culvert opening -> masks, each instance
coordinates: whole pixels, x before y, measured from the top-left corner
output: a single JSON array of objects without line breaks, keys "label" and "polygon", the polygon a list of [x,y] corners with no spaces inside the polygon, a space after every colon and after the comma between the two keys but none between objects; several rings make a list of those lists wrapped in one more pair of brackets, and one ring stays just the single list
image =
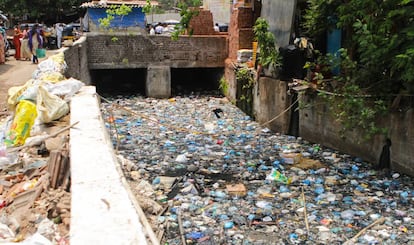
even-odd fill
[{"label": "culvert opening", "polygon": [[[97,92],[101,95],[105,96],[116,95],[139,95],[146,96],[146,84],[147,68],[142,68],[140,69],[108,69],[92,70],[90,71],[92,84],[96,86]],[[209,94],[222,95],[219,88],[221,79],[224,73],[223,68],[171,68],[171,96],[198,94]]]},{"label": "culvert opening", "polygon": [[104,96],[113,95],[145,95],[145,85],[147,68],[142,68],[140,69],[116,69],[94,70],[90,70],[92,85],[96,85],[97,93]]},{"label": "culvert opening", "polygon": [[221,93],[219,89],[220,84],[220,80],[223,76],[224,72],[223,68],[171,68],[171,88],[172,96],[180,95],[201,94],[213,94],[220,95]]}]

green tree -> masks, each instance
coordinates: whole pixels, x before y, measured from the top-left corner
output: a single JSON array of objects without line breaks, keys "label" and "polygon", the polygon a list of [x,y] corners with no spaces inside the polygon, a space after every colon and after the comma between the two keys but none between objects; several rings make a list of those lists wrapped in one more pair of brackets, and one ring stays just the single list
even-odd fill
[{"label": "green tree", "polygon": [[[340,74],[329,79],[319,74],[319,88],[332,88],[323,95],[331,96],[329,101],[337,116],[346,128],[364,128],[369,134],[373,134],[385,131],[376,126],[375,122],[390,105],[394,98],[414,93],[414,41],[414,0],[389,0],[385,1],[371,0],[308,0],[309,7],[306,11],[304,26],[311,37],[316,37],[328,31],[332,28],[340,28],[344,35],[342,52],[339,62],[341,69]],[[325,67],[333,64],[333,56],[327,56],[319,61],[325,60]]]},{"label": "green tree", "polygon": [[128,15],[131,11],[132,13],[132,9],[131,7],[124,4],[120,5],[109,5],[106,11],[107,17],[98,19],[100,26],[106,29],[109,29],[110,26],[112,21],[116,18],[119,17],[121,21],[123,17]]},{"label": "green tree", "polygon": [[198,15],[199,13],[198,7],[202,5],[200,0],[189,0],[187,1],[182,1],[178,3],[178,8],[180,9],[180,13],[181,19],[179,24],[175,26],[175,29],[171,36],[173,40],[177,40],[179,36],[179,35],[183,34],[187,31],[189,35],[192,35],[193,31],[193,30],[189,28],[189,26],[190,22],[193,17]]},{"label": "green tree", "polygon": [[18,16],[16,17],[28,15],[29,20],[37,20],[52,19],[57,21],[64,17],[67,13],[80,13],[81,11],[80,6],[83,2],[87,2],[87,0],[29,0],[31,1],[23,0],[2,0],[0,3],[0,9],[9,15]]},{"label": "green tree", "polygon": [[269,25],[265,18],[258,18],[255,23],[253,27],[254,37],[257,42],[258,42],[258,46],[260,51],[259,58],[259,62],[261,66],[275,68],[281,65],[281,59],[278,51],[276,47],[276,40],[273,33],[269,32]]},{"label": "green tree", "polygon": [[[414,93],[414,50],[414,0],[389,0],[385,1],[369,0],[308,0],[309,7],[306,12],[304,25],[311,36],[316,36],[334,27],[340,28],[344,31],[345,37],[344,47],[351,59],[357,63],[355,68],[354,77],[355,82],[368,93],[383,94],[397,93],[401,92]],[[340,76],[348,76],[346,69]],[[336,23],[329,19],[337,19]]]}]

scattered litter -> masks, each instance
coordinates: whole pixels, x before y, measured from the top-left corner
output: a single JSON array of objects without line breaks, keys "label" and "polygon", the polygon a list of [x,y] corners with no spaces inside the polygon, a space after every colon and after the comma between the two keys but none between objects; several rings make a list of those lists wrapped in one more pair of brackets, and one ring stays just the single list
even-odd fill
[{"label": "scattered litter", "polygon": [[210,96],[175,97],[167,100],[137,97],[119,97],[112,99],[113,103],[102,103],[102,109],[107,127],[119,154],[132,161],[123,168],[137,196],[144,196],[159,205],[156,211],[150,208],[146,212],[154,230],[161,235],[163,244],[267,244],[271,241],[276,244],[290,244],[321,243],[342,244],[350,241],[361,244],[405,244],[414,242],[413,204],[414,198],[413,179],[395,172],[389,178],[384,172],[372,170],[371,166],[362,160],[292,136],[282,135],[263,128],[230,103],[222,103],[223,99]]}]

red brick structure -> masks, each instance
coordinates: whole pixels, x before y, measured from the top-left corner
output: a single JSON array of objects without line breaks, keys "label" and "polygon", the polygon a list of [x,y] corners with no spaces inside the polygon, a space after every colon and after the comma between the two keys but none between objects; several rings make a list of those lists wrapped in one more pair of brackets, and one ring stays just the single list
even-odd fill
[{"label": "red brick structure", "polygon": [[212,13],[208,10],[204,10],[200,9],[199,13],[197,16],[193,16],[189,24],[190,29],[192,29],[192,34],[195,35],[212,35],[216,34],[214,30],[214,26],[213,17]]},{"label": "red brick structure", "polygon": [[252,8],[244,7],[240,7],[232,11],[232,15],[230,19],[229,32],[229,59],[237,59],[237,51],[240,49],[252,49],[252,43],[254,36],[253,31],[254,17],[253,13]]}]

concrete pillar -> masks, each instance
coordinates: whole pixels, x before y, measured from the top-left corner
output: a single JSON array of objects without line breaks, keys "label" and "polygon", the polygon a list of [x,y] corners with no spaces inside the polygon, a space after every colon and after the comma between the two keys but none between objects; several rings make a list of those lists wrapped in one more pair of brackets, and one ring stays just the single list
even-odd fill
[{"label": "concrete pillar", "polygon": [[148,66],[147,70],[146,87],[146,96],[150,97],[159,98],[167,98],[171,96],[171,70],[169,66]]}]

